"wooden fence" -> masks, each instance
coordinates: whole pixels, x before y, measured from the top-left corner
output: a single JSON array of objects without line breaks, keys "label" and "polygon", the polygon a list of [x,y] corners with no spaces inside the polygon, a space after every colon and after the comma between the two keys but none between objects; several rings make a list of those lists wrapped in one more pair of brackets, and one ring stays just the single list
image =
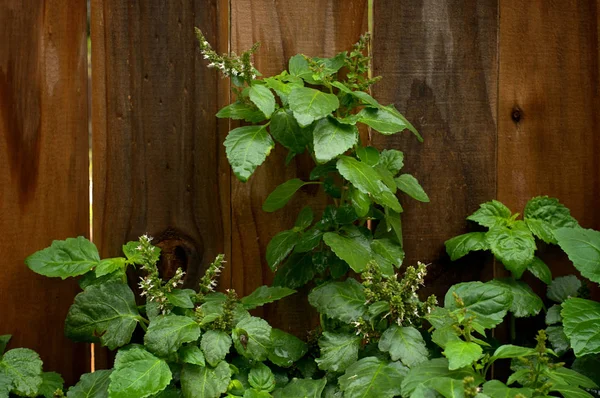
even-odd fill
[{"label": "wooden fence", "polygon": [[[91,94],[87,85],[86,2],[1,0],[0,5],[0,297],[0,334],[13,333],[13,344],[39,350],[48,370],[61,371],[69,383],[89,368],[88,346],[69,343],[63,336],[63,319],[77,289],[76,283],[41,278],[26,269],[23,258],[57,239],[89,234],[88,161],[88,123],[91,117],[93,160],[93,239],[104,256],[117,256],[123,243],[147,232],[156,237],[165,254],[161,266],[166,275],[182,265],[187,271],[187,283],[193,283],[216,254],[224,252],[229,261],[220,287],[234,287],[241,295],[273,280],[265,261],[265,247],[275,233],[292,225],[296,211],[307,203],[323,209],[326,198],[316,190],[307,190],[293,199],[287,211],[265,214],[260,205],[275,186],[292,177],[306,178],[311,167],[307,158],[298,157],[286,168],[280,166],[286,154],[276,150],[246,185],[237,181],[229,170],[222,144],[230,123],[214,118],[216,111],[230,100],[229,83],[207,68],[197,50],[192,27],[199,26],[220,51],[240,51],[258,40],[263,44],[254,61],[265,76],[285,68],[289,57],[300,52],[314,56],[330,56],[349,47],[368,27],[372,17],[374,72],[386,79],[374,89],[374,96],[383,103],[394,103],[426,138],[422,145],[406,134],[374,138],[373,146],[403,149],[408,171],[418,177],[431,199],[431,204],[407,203],[403,220],[409,264],[419,260],[433,263],[428,284],[438,295],[458,280],[487,279],[502,271],[483,255],[451,265],[444,252],[443,241],[470,228],[464,219],[482,202],[496,197],[518,212],[529,198],[543,193],[560,198],[585,227],[600,228],[600,171],[599,0],[374,0],[371,16],[367,0],[237,0],[151,1],[91,0],[92,71]],[[261,314],[278,327],[298,333],[314,319],[302,294],[267,307]],[[543,249],[556,274],[569,272],[563,257],[548,249]]]}]

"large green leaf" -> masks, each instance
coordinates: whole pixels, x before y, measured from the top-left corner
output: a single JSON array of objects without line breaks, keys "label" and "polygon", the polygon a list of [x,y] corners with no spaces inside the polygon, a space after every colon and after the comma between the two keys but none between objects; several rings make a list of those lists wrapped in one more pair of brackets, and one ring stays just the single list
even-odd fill
[{"label": "large green leaf", "polygon": [[404,251],[401,246],[396,243],[390,239],[385,238],[381,239],[374,239],[371,243],[371,248],[375,254],[379,255],[397,267],[399,267],[402,265],[405,255]]},{"label": "large green leaf", "polygon": [[330,114],[339,107],[339,99],[333,94],[329,94],[315,89],[304,87],[296,87],[291,92],[288,98],[289,104],[289,108],[293,111],[294,115],[300,126],[306,126],[310,124],[314,121],[325,117]]},{"label": "large green leaf", "polygon": [[276,270],[279,264],[291,253],[295,246],[300,240],[301,235],[297,232],[293,230],[281,231],[273,237],[267,246],[266,257],[267,263],[272,271]]},{"label": "large green leaf", "polygon": [[78,383],[67,391],[67,398],[108,398],[108,389],[110,382],[110,376],[113,370],[96,370],[95,372],[82,375]]},{"label": "large green leaf", "polygon": [[273,393],[273,398],[321,398],[323,390],[327,382],[326,378],[316,380],[310,379],[294,379],[287,385],[283,388],[275,390]]},{"label": "large green leaf", "polygon": [[492,201],[481,204],[478,210],[467,218],[468,220],[473,221],[483,226],[490,228],[498,226],[506,226],[510,221],[512,213],[505,205],[498,201],[492,199]]},{"label": "large green leaf", "polygon": [[147,349],[153,353],[161,357],[167,357],[176,352],[181,346],[184,343],[195,341],[200,337],[200,328],[197,322],[190,317],[177,315],[158,316],[152,320],[144,337],[144,342]]},{"label": "large green leaf", "polygon": [[56,240],[47,248],[39,251],[26,258],[25,262],[30,269],[39,274],[49,277],[60,277],[63,279],[84,274],[100,264],[100,259],[97,248],[93,243],[81,236],[77,238],[68,238],[62,241]]},{"label": "large green leaf", "polygon": [[527,270],[533,274],[537,278],[543,282],[548,285],[552,282],[552,276],[551,272],[549,268],[541,259],[536,256],[535,255],[533,261],[528,265]]},{"label": "large green leaf", "polygon": [[383,333],[379,342],[378,346],[381,351],[388,352],[393,361],[401,360],[406,366],[411,367],[428,360],[428,351],[422,336],[420,332],[413,327],[401,327],[396,325],[392,325]]},{"label": "large green leaf", "polygon": [[328,232],[323,235],[323,240],[339,258],[343,260],[356,272],[361,272],[365,269],[367,265],[372,259],[372,253],[368,242],[361,234],[354,234],[350,236],[344,236],[335,232]]},{"label": "large green leaf", "polygon": [[110,383],[108,391],[110,398],[127,398],[136,397],[143,398],[159,392],[166,388],[172,378],[172,374],[167,363],[163,360],[156,357],[142,348],[134,347],[127,350],[119,351],[116,357],[113,371],[110,375]]},{"label": "large green leaf", "polygon": [[388,187],[381,181],[381,177],[375,169],[367,164],[350,157],[345,156],[341,156],[337,162],[337,168],[341,175],[353,184],[357,189],[366,194],[371,195],[376,202],[380,204],[388,207],[397,212],[401,212],[402,208],[398,200]]},{"label": "large green leaf", "polygon": [[360,122],[361,122],[371,127],[375,130],[385,135],[397,133],[409,128],[410,122],[409,124],[405,118],[400,117],[398,113],[387,107],[373,108],[368,107],[363,109],[359,112]]},{"label": "large green leaf", "polygon": [[543,307],[543,303],[540,297],[532,291],[528,284],[509,278],[505,278],[501,279],[495,279],[487,283],[489,284],[505,288],[513,297],[509,311],[513,313],[517,317],[524,317],[537,315]]},{"label": "large green leaf", "polygon": [[323,314],[331,318],[338,319],[344,322],[350,322],[355,321],[365,313],[367,309],[366,304],[366,298],[363,291],[363,286],[355,280],[350,278],[342,282],[331,282],[323,284],[313,289],[308,296],[309,303],[317,309],[319,313]]},{"label": "large green leaf", "polygon": [[305,355],[308,349],[307,345],[302,341],[296,337],[279,329],[273,328],[271,332],[272,349],[269,353],[268,358],[272,363],[282,367],[289,367]]},{"label": "large green leaf", "polygon": [[590,300],[578,298],[571,298],[563,302],[561,314],[563,321],[564,331],[570,340],[573,349],[577,357],[590,354],[600,353],[600,303]]},{"label": "large green leaf", "polygon": [[232,336],[235,348],[239,354],[251,360],[262,361],[267,358],[272,349],[271,334],[271,326],[263,319],[255,317],[247,317],[240,321],[233,330]]},{"label": "large green leaf", "polygon": [[268,87],[258,84],[253,84],[249,90],[249,97],[252,102],[262,111],[267,118],[270,118],[273,113],[275,109],[275,98],[273,94]]},{"label": "large green leaf", "polygon": [[339,384],[345,398],[371,397],[386,398],[391,398],[401,394],[401,383],[406,372],[406,369],[387,362],[375,357],[366,357],[349,366],[343,376],[339,377]]},{"label": "large green leaf", "polygon": [[477,384],[481,382],[482,378],[471,369],[465,368],[449,371],[449,364],[446,358],[436,358],[425,362],[424,362],[412,368],[408,373],[402,382],[402,397],[410,397],[417,387],[422,386],[426,387],[430,386],[433,380],[440,377],[447,377],[462,381],[465,377],[472,376]]},{"label": "large green leaf", "polygon": [[458,340],[456,341],[449,341],[446,345],[445,349],[443,353],[448,358],[450,370],[454,370],[469,366],[470,366],[482,356],[482,347],[475,343]]},{"label": "large green leaf", "polygon": [[353,333],[345,333],[323,332],[323,336],[319,339],[320,355],[316,360],[320,369],[327,371],[342,372],[349,366],[358,360],[358,352],[361,342],[361,337]]},{"label": "large green leaf", "polygon": [[[445,398],[464,398],[464,392],[465,388],[463,382],[449,377],[438,377],[431,380],[428,386],[437,392]],[[425,388],[422,385],[421,388]]]},{"label": "large green leaf", "polygon": [[217,398],[227,391],[227,388],[231,379],[231,370],[227,362],[222,361],[214,368],[207,366],[203,367],[189,364],[184,364],[181,374],[181,386],[184,398]]},{"label": "large green leaf", "polygon": [[554,235],[554,231],[559,228],[566,227],[572,228],[578,226],[577,221],[570,215],[570,211],[556,199],[545,196],[540,196],[529,200],[524,211],[524,219],[532,233],[547,243],[557,243]]},{"label": "large green leaf", "polygon": [[503,263],[508,270],[512,272],[515,278],[520,278],[522,274],[533,260],[536,247],[535,240],[526,225],[521,221],[515,221],[510,227],[504,226],[496,226],[491,228],[486,234],[486,240],[494,256]]},{"label": "large green leaf", "polygon": [[216,115],[219,118],[230,118],[236,120],[244,120],[251,123],[257,123],[262,121],[266,119],[265,115],[258,109],[253,105],[238,101],[226,106],[219,111]]},{"label": "large green leaf", "polygon": [[513,398],[517,395],[528,398],[531,397],[534,391],[528,388],[510,388],[500,381],[496,380],[492,380],[483,384],[483,393],[492,398]]},{"label": "large green leaf", "polygon": [[394,179],[396,183],[398,189],[399,189],[413,198],[419,201],[424,202],[429,202],[429,197],[423,189],[416,178],[409,174],[403,174]]},{"label": "large green leaf", "polygon": [[266,129],[266,125],[259,125],[255,126],[245,126],[237,128],[229,132],[224,142],[226,150],[227,157],[236,177],[242,182],[246,182],[258,166],[262,164],[274,146],[274,142]]},{"label": "large green leaf", "polygon": [[61,375],[55,372],[43,372],[41,376],[42,376],[42,383],[38,389],[38,395],[42,395],[46,398],[54,398],[54,393],[58,390],[63,390],[64,381]]},{"label": "large green leaf", "polygon": [[263,204],[262,209],[267,212],[273,212],[285,206],[287,203],[299,189],[305,185],[310,184],[310,182],[305,182],[299,179],[295,178],[285,182],[278,186],[273,191],[267,198]]},{"label": "large green leaf", "polygon": [[447,292],[445,298],[445,308],[452,310],[458,308],[453,295],[454,292],[462,299],[467,310],[467,316],[475,316],[475,322],[485,328],[491,329],[499,324],[503,319],[511,305],[512,300],[512,296],[505,288],[481,282],[469,282],[453,285]]},{"label": "large green leaf", "polygon": [[313,145],[317,162],[321,163],[325,163],[342,154],[355,145],[358,140],[358,130],[356,126],[344,124],[340,123],[331,117],[320,119],[316,124],[313,131]]},{"label": "large green leaf", "polygon": [[140,317],[135,301],[134,295],[129,286],[123,283],[114,282],[90,286],[75,297],[74,303],[69,310],[65,323],[65,332],[68,337],[76,341],[93,342],[99,341],[105,346],[113,350],[128,343]]},{"label": "large green leaf", "polygon": [[594,282],[600,283],[600,231],[596,231],[591,229],[571,228],[560,228],[553,232],[561,249],[566,252],[569,258],[582,275]]},{"label": "large green leaf", "polygon": [[225,331],[209,330],[202,335],[201,344],[201,348],[204,353],[206,361],[212,366],[215,366],[224,359],[229,352],[232,342],[231,338]]},{"label": "large green leaf", "polygon": [[310,143],[310,134],[304,129],[299,126],[291,110],[280,109],[274,113],[271,120],[270,129],[271,134],[275,140],[294,153],[302,153],[307,145]]},{"label": "large green leaf", "polygon": [[261,286],[255,290],[249,295],[241,299],[241,302],[245,309],[250,310],[263,305],[269,303],[276,301],[295,293],[295,290],[283,287],[275,287]]},{"label": "large green leaf", "polygon": [[39,387],[41,386],[43,381],[42,374],[42,361],[39,356],[35,351],[25,348],[18,348],[7,351],[0,360],[0,377],[6,380],[12,380],[12,391],[18,395],[32,397],[37,396]]},{"label": "large green leaf", "polygon": [[555,278],[547,288],[547,296],[549,299],[558,303],[561,303],[570,298],[578,296],[579,289],[581,289],[582,285],[581,281],[574,275],[566,275],[568,276],[559,277]]},{"label": "large green leaf", "polygon": [[454,261],[464,256],[472,251],[487,250],[489,247],[485,239],[485,233],[481,232],[471,232],[450,239],[445,242],[446,251],[450,257],[452,261]]}]

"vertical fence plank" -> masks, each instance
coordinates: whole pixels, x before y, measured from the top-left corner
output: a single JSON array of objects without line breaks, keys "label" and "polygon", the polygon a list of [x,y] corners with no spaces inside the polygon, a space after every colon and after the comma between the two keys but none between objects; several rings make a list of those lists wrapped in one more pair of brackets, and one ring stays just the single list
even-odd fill
[{"label": "vertical fence plank", "polygon": [[[333,56],[337,52],[350,49],[359,36],[367,30],[367,0],[349,2],[336,0],[322,1],[298,1],[288,0],[275,2],[262,0],[232,0],[232,19],[231,46],[234,51],[240,52],[248,48],[255,42],[261,42],[261,47],[255,58],[255,66],[266,76],[274,75],[287,68],[288,59],[299,52],[311,56]],[[294,177],[307,179],[312,167],[312,160],[307,156],[298,156],[286,167],[282,165],[287,154],[278,147],[245,185],[236,180],[232,182],[232,260],[234,272],[232,282],[238,293],[247,294],[257,287],[272,282],[272,273],[266,264],[265,257],[266,247],[270,239],[278,232],[292,227],[296,216],[303,206],[311,205],[316,214],[320,214],[326,204],[325,195],[314,185],[296,195],[285,208],[274,213],[266,213],[261,210],[262,202],[276,186]],[[288,298],[277,304],[267,306],[262,314],[274,325],[301,334],[307,330],[313,316],[304,291],[296,295]]]},{"label": "vertical fence plank", "polygon": [[64,239],[70,236],[89,235],[87,91],[86,12],[85,2],[70,4],[61,1],[25,2],[17,0],[0,3],[0,143],[0,229],[3,235],[0,245],[2,275],[0,279],[0,306],[2,310],[0,334],[13,334],[11,347],[27,347],[39,351],[46,370],[61,372],[68,383],[73,383],[79,374],[87,370],[87,344],[75,345],[63,337],[64,318],[78,288],[75,282],[44,278],[29,271],[23,263],[26,256],[49,245],[53,239]]},{"label": "vertical fence plank", "polygon": [[222,141],[214,115],[218,108],[219,94],[225,87],[214,71],[207,70],[198,52],[193,27],[200,26],[211,41],[227,36],[228,26],[222,26],[221,12],[227,13],[227,1],[211,0],[160,2],[124,2],[116,0],[95,0],[92,5],[93,125],[94,239],[104,257],[118,255],[122,244],[146,232],[154,236],[163,253],[160,268],[163,276],[170,277],[179,266],[186,271],[185,286],[193,287],[207,264],[228,247],[224,242],[229,233],[229,169],[219,167],[224,163]]},{"label": "vertical fence plank", "polygon": [[408,198],[400,198],[406,210],[403,216],[405,236],[406,264],[415,264],[417,260],[434,263],[429,270],[428,289],[442,296],[450,285],[463,280],[480,279],[491,275],[491,267],[474,266],[462,263],[450,264],[444,249],[444,240],[465,232],[467,215],[477,209],[479,203],[495,198],[496,184],[497,4],[496,0],[474,1],[414,1],[376,0],[374,7],[374,73],[384,77],[383,83],[374,86],[374,95],[381,103],[394,103],[424,136],[424,143],[419,143],[407,132],[385,137],[374,135],[374,146],[381,148],[395,148],[405,152],[405,172],[413,174],[421,183],[432,201],[426,205]]}]

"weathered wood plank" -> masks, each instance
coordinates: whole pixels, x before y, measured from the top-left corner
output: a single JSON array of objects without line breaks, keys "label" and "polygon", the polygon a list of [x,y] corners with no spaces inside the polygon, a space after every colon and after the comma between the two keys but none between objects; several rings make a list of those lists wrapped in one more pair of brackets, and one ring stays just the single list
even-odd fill
[{"label": "weathered wood plank", "polygon": [[406,210],[402,217],[405,233],[406,264],[415,264],[417,260],[432,264],[427,282],[428,290],[442,296],[450,285],[463,280],[481,279],[490,276],[492,267],[458,263],[451,265],[444,249],[443,241],[467,231],[466,216],[477,209],[479,203],[494,198],[496,193],[496,106],[497,84],[497,4],[496,0],[474,1],[415,1],[379,0],[374,2],[374,73],[385,79],[374,87],[374,95],[381,103],[394,103],[423,135],[425,142],[421,145],[408,132],[386,137],[374,134],[374,145],[379,148],[390,147],[405,151],[405,172],[413,174],[422,184],[431,199],[430,204],[421,204],[409,198],[400,198]]},{"label": "weathered wood plank", "polygon": [[[289,0],[274,2],[262,0],[232,0],[231,48],[238,53],[250,47],[254,42],[261,41],[261,48],[255,57],[255,66],[266,76],[274,75],[287,68],[288,59],[299,52],[311,56],[333,56],[337,52],[348,49],[367,28],[367,0],[349,2],[340,0],[318,1],[295,1]],[[277,232],[291,228],[300,209],[310,204],[319,216],[326,203],[325,195],[314,186],[296,195],[284,209],[274,213],[266,213],[261,210],[262,202],[276,186],[294,177],[307,179],[312,167],[312,159],[300,155],[287,166],[283,166],[287,152],[276,149],[245,185],[236,180],[232,182],[232,263],[233,273],[232,286],[241,294],[248,294],[260,285],[271,283],[273,275],[265,261],[266,245]],[[300,335],[305,333],[314,318],[311,308],[308,304],[304,291],[279,303],[267,306],[262,313],[273,325]]]},{"label": "weathered wood plank", "polygon": [[85,2],[70,4],[60,1],[35,2],[3,1],[0,6],[0,132],[0,229],[3,235],[0,245],[2,275],[0,279],[0,306],[2,310],[0,334],[13,334],[11,347],[26,347],[39,351],[46,370],[60,372],[69,384],[89,368],[86,344],[73,344],[64,337],[64,319],[78,288],[76,282],[45,278],[32,273],[23,263],[28,255],[49,245],[53,239],[64,239],[71,236],[89,235],[87,87],[86,11]]}]

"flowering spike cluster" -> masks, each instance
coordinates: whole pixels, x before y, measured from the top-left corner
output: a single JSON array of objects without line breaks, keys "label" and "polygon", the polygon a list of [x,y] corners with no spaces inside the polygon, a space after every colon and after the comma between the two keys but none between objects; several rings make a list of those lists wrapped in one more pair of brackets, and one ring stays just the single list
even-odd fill
[{"label": "flowering spike cluster", "polygon": [[208,268],[199,283],[198,294],[198,302],[205,295],[213,292],[217,284],[217,279],[221,272],[223,268],[225,263],[223,254],[219,254]]},{"label": "flowering spike cluster", "polygon": [[345,65],[348,71],[346,75],[347,80],[346,85],[353,90],[368,91],[369,87],[381,79],[381,75],[373,78],[368,77],[368,71],[371,65],[371,56],[365,56],[364,53],[369,48],[371,37],[369,33],[360,36],[359,41],[353,45],[353,48],[348,57],[346,58]]},{"label": "flowering spike cluster", "polygon": [[418,263],[417,267],[407,267],[406,271],[403,277],[399,281],[397,274],[392,277],[384,277],[381,272],[378,266],[375,262],[371,262],[367,267],[366,271],[362,274],[364,290],[367,300],[367,304],[382,301],[389,303],[390,310],[386,317],[389,317],[400,326],[407,326],[416,324],[420,324],[422,318],[428,314],[437,303],[437,298],[433,295],[429,296],[424,303],[418,297],[417,292],[424,283],[424,278],[426,274],[426,265],[420,262]]},{"label": "flowering spike cluster", "polygon": [[210,44],[206,39],[202,32],[197,28],[195,28],[196,35],[203,58],[209,62],[208,68],[219,68],[225,77],[240,78],[248,83],[257,77],[258,72],[254,67],[251,61],[252,54],[256,52],[261,44],[255,43],[252,48],[242,53],[242,56],[237,56],[235,53],[219,55],[216,51],[213,50]]}]

